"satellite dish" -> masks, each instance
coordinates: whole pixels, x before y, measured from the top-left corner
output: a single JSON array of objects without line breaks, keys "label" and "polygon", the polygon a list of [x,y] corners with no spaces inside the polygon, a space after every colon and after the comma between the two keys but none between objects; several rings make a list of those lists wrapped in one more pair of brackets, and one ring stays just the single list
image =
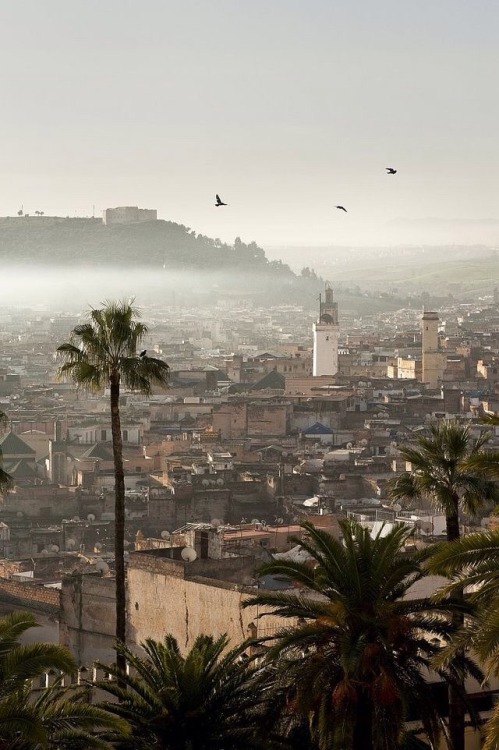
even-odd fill
[{"label": "satellite dish", "polygon": [[216,528],[217,528],[222,525],[222,521],[218,518],[213,518],[210,522],[213,527]]},{"label": "satellite dish", "polygon": [[398,503],[394,503],[392,507],[395,512],[400,512],[402,508],[402,506]]},{"label": "satellite dish", "polygon": [[102,558],[98,558],[95,563],[95,567],[97,571],[103,574],[105,574],[109,572],[109,566]]},{"label": "satellite dish", "polygon": [[51,544],[53,545],[50,545],[50,551],[55,552],[59,552],[59,546],[55,544]]},{"label": "satellite dish", "polygon": [[216,480],[218,486],[222,486],[224,485],[224,481],[223,478],[220,478]]},{"label": "satellite dish", "polygon": [[25,514],[21,511],[18,511],[16,514],[17,518],[22,518],[24,515]]},{"label": "satellite dish", "polygon": [[77,522],[77,524],[81,520],[79,516],[74,516],[72,520],[73,522]]},{"label": "satellite dish", "polygon": [[261,523],[260,522],[260,520],[256,518],[253,518],[251,522],[253,525]]},{"label": "satellite dish", "polygon": [[190,547],[186,547],[182,549],[181,554],[182,559],[187,562],[192,562],[197,559],[197,554],[194,548]]},{"label": "satellite dish", "polygon": [[87,520],[91,522],[95,521],[95,515],[91,513],[90,512],[87,516]]},{"label": "satellite dish", "polygon": [[353,448],[353,444],[350,442],[348,443],[347,443],[346,447],[347,449],[351,449]]},{"label": "satellite dish", "polygon": [[98,542],[94,545],[96,551],[99,552],[102,550],[102,544]]},{"label": "satellite dish", "polygon": [[76,540],[71,538],[70,538],[66,540],[66,549],[69,551],[73,550],[75,548],[76,544]]},{"label": "satellite dish", "polygon": [[161,538],[167,540],[165,539],[170,539],[171,535],[169,531],[165,530],[164,530],[162,531],[161,532]]}]

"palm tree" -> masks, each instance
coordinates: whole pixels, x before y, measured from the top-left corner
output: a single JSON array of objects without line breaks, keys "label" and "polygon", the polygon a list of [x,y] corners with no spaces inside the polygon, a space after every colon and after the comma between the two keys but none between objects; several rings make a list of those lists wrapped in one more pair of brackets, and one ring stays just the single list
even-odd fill
[{"label": "palm tree", "polygon": [[37,741],[22,734],[9,744],[10,750],[91,750],[113,750],[115,743],[131,732],[128,723],[100,706],[91,704],[91,688],[75,686],[66,688],[61,687],[60,680],[49,688],[41,690],[36,699],[30,702],[30,709],[44,731],[43,741]]},{"label": "palm tree", "polygon": [[46,739],[46,732],[39,716],[30,704],[28,686],[30,682],[50,670],[57,670],[70,673],[75,671],[76,665],[70,653],[65,649],[56,645],[41,643],[21,645],[20,638],[29,629],[38,625],[31,613],[17,612],[0,619],[0,746],[12,747],[12,742],[21,736],[24,740],[43,743]]},{"label": "palm tree", "polygon": [[[115,482],[115,554],[116,576],[116,637],[118,642],[126,643],[126,603],[124,549],[125,517],[125,491],[121,427],[119,402],[121,385],[148,394],[154,382],[165,386],[169,377],[169,367],[166,363],[143,352],[138,357],[137,352],[148,328],[137,320],[138,312],[130,302],[117,302],[107,302],[103,308],[90,310],[89,322],[77,326],[73,329],[69,343],[63,343],[57,350],[65,361],[59,371],[61,377],[69,376],[77,385],[96,390],[109,387]],[[118,664],[123,672],[125,659],[118,650]]]},{"label": "palm tree", "polygon": [[[411,471],[403,473],[389,482],[388,493],[394,500],[426,500],[445,513],[447,542],[451,542],[460,538],[459,515],[460,508],[470,514],[476,513],[478,507],[486,501],[497,501],[499,497],[499,487],[490,477],[493,467],[499,463],[499,452],[483,450],[491,435],[485,431],[477,438],[473,438],[470,427],[444,420],[430,426],[428,436],[421,436],[417,438],[415,447],[407,446],[400,448],[400,455],[411,464]],[[462,687],[450,685],[449,690],[449,728],[452,750],[464,750],[464,729],[465,709],[462,699]],[[463,613],[458,611],[454,614],[454,624],[457,629],[463,625]],[[454,596],[463,599],[463,594],[456,589]]]},{"label": "palm tree", "polygon": [[[467,600],[474,606],[474,616],[468,615],[461,632],[448,652],[451,657],[457,648],[468,648],[475,652],[486,669],[486,676],[494,675],[499,677],[499,529],[471,534],[450,544],[439,545],[429,561],[429,568],[432,572],[449,577],[451,582],[443,590],[442,595],[453,594],[455,590],[461,591],[465,585],[467,592]],[[499,746],[499,702],[495,707],[486,726],[486,740],[483,750],[496,750]]]},{"label": "palm tree", "polygon": [[[13,483],[13,478],[0,466],[0,492],[6,492],[12,487]],[[6,426],[7,422],[7,417],[4,412],[0,410],[0,427]],[[0,448],[0,464],[2,460],[2,452]]]},{"label": "palm tree", "polygon": [[420,564],[427,552],[407,553],[401,551],[410,532],[404,525],[397,525],[385,534],[386,528],[372,539],[369,530],[347,520],[339,522],[344,540],[338,541],[325,531],[304,522],[309,539],[298,543],[310,556],[312,564],[275,560],[264,565],[260,572],[288,577],[302,588],[301,592],[262,592],[246,600],[243,606],[265,605],[266,611],[299,623],[282,629],[270,638],[269,660],[277,660],[277,672],[288,693],[288,706],[299,714],[308,716],[319,750],[348,747],[354,750],[384,750],[398,747],[409,738],[403,729],[411,705],[416,707],[426,733],[435,742],[439,735],[439,719],[424,674],[439,647],[440,640],[447,641],[452,630],[446,607],[431,601],[405,598],[411,586],[425,576]]},{"label": "palm tree", "polygon": [[[187,654],[183,656],[173,635],[167,635],[163,643],[148,638],[142,646],[145,656],[138,656],[121,644],[116,644],[130,666],[121,685],[119,681],[103,681],[97,684],[120,701],[104,704],[107,709],[126,720],[132,726],[132,737],[117,746],[122,750],[151,750],[213,750],[220,747],[229,750],[246,750],[273,747],[271,736],[259,736],[257,716],[268,701],[258,667],[242,657],[248,644],[244,643],[227,651],[228,640],[225,634],[216,639],[206,635],[198,636]],[[119,676],[118,668],[107,665],[106,670],[113,676]]]},{"label": "palm tree", "polygon": [[404,446],[399,449],[401,457],[411,464],[411,471],[402,473],[388,483],[388,494],[395,500],[426,500],[445,513],[447,541],[454,541],[460,537],[459,522],[459,510],[463,509],[467,514],[474,514],[480,505],[487,501],[496,501],[499,497],[499,487],[486,476],[488,469],[497,468],[499,461],[499,452],[483,450],[490,438],[490,433],[484,432],[477,438],[473,438],[471,428],[449,421],[443,420],[429,426],[429,436],[420,436],[416,439],[415,446]]}]

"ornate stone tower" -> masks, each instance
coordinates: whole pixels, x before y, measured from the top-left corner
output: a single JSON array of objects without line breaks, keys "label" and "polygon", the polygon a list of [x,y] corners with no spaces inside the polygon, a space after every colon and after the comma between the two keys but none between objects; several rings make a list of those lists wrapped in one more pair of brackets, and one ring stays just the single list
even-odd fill
[{"label": "ornate stone tower", "polygon": [[324,302],[322,299],[322,294],[319,298],[320,302],[318,320],[313,325],[314,346],[313,349],[313,376],[332,375],[336,375],[338,371],[338,344],[339,336],[338,313],[338,306],[333,297],[333,290],[326,285]]},{"label": "ornate stone tower", "polygon": [[425,311],[422,318],[422,382],[426,384],[429,388],[436,389],[442,379],[446,364],[446,356],[444,352],[440,351],[439,343],[438,330],[439,317],[437,312],[427,312]]}]

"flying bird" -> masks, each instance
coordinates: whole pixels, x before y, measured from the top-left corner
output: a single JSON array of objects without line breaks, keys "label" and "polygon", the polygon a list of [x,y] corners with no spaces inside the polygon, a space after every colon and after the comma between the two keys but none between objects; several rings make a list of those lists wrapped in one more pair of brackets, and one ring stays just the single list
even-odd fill
[{"label": "flying bird", "polygon": [[141,351],[139,356],[141,357],[139,358],[144,358],[146,354],[147,350],[142,350],[144,351]]},{"label": "flying bird", "polygon": [[347,209],[344,207],[340,205],[337,205],[336,208],[340,210],[344,210],[342,211],[347,212]]},{"label": "flying bird", "polygon": [[397,170],[393,168],[389,167],[386,167],[387,174],[392,175],[397,173]]},{"label": "flying bird", "polygon": [[228,205],[221,200],[219,195],[217,193],[216,195],[216,202],[215,207],[224,206]]}]

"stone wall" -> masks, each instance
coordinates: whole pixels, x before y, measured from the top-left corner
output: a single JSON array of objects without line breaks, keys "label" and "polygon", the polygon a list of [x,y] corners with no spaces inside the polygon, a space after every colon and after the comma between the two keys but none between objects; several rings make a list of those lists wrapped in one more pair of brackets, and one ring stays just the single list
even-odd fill
[{"label": "stone wall", "polygon": [[63,578],[61,594],[60,619],[60,643],[70,649],[79,664],[87,665],[97,660],[107,663],[115,660],[115,653],[113,649],[115,638],[115,579],[111,577],[101,577],[97,575],[77,574]]},{"label": "stone wall", "polygon": [[241,605],[257,589],[234,581],[250,581],[255,567],[253,558],[234,558],[223,560],[199,560],[192,563],[185,563],[145,554],[133,554],[130,558],[128,573],[129,612],[128,617],[130,636],[136,644],[148,637],[160,640],[168,633],[174,634],[183,650],[191,647],[196,637],[202,633],[218,636],[227,632],[232,646],[249,637],[268,635],[283,625],[290,626],[291,622],[272,616],[262,618],[263,608],[252,607],[243,609]]},{"label": "stone wall", "polygon": [[0,599],[5,602],[9,602],[21,604],[31,608],[52,613],[58,612],[60,604],[60,590],[46,587],[41,584],[17,582],[8,580],[2,578],[0,581]]}]

